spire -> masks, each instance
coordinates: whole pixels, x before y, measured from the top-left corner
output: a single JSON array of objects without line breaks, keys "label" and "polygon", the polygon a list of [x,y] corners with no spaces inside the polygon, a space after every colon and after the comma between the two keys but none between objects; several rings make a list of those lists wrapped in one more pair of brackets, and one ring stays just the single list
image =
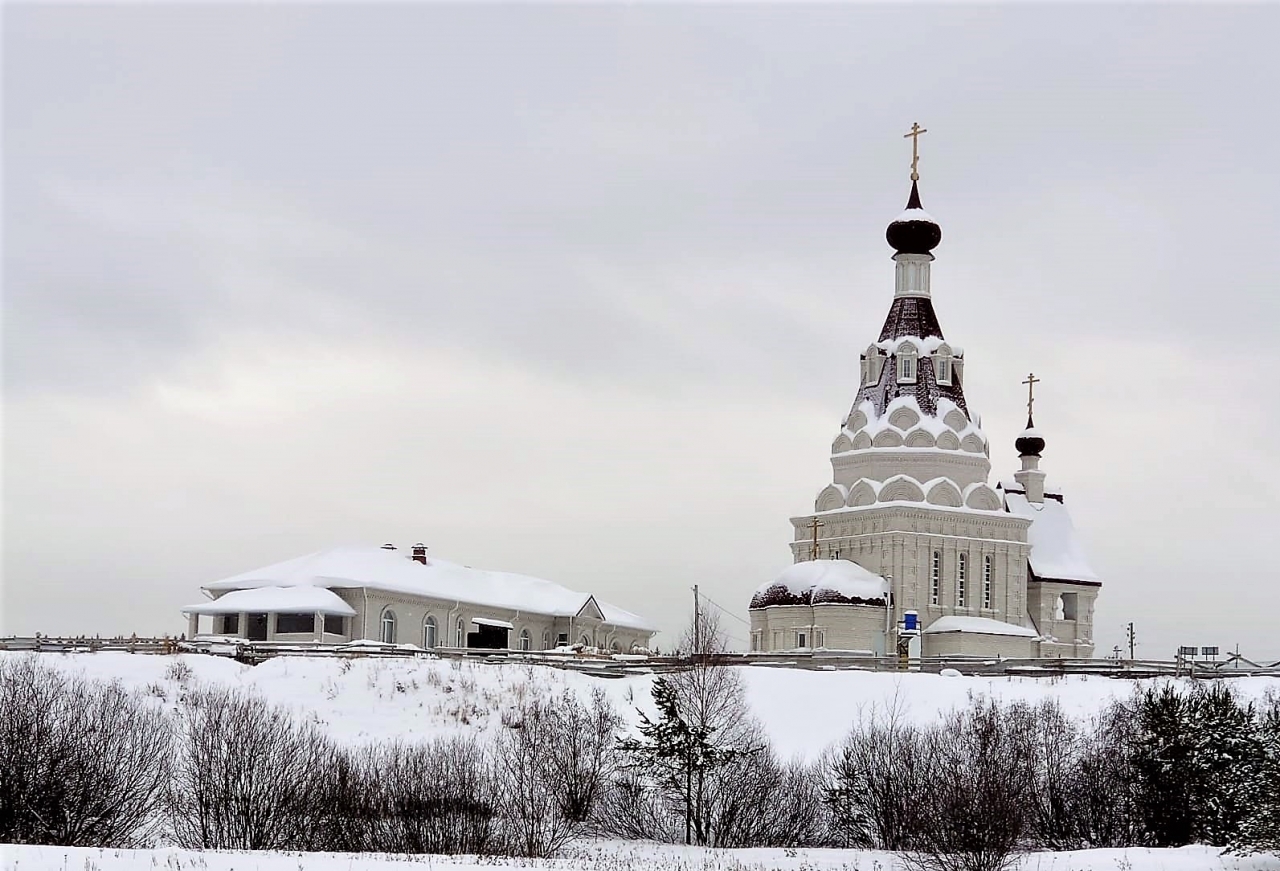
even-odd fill
[{"label": "spire", "polygon": [[907,205],[907,210],[923,210],[918,188],[918,182],[913,179],[911,191]]},{"label": "spire", "polygon": [[898,255],[923,255],[932,260],[931,251],[941,242],[942,234],[940,226],[923,208],[918,187],[919,174],[918,169],[919,156],[918,147],[918,137],[927,131],[916,122],[905,138],[912,138],[911,189],[906,210],[889,224],[886,233],[886,239]]},{"label": "spire", "polygon": [[1022,382],[1028,387],[1028,398],[1027,405],[1028,415],[1026,428],[1015,441],[1015,446],[1018,451],[1022,466],[1021,470],[1015,473],[1015,480],[1023,486],[1028,501],[1036,503],[1044,503],[1044,491],[1045,473],[1039,469],[1041,454],[1046,444],[1044,438],[1034,426],[1033,416],[1034,394],[1034,385],[1042,380],[1029,373],[1028,379]]}]

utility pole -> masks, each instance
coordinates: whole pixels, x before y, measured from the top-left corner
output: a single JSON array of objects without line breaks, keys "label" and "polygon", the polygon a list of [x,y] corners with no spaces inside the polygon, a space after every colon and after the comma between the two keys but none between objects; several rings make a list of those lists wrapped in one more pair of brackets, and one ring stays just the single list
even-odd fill
[{"label": "utility pole", "polygon": [[1135,631],[1133,622],[1129,622],[1127,625],[1127,633],[1129,652],[1129,659],[1132,661],[1135,657]]},{"label": "utility pole", "polygon": [[700,613],[699,588],[696,583],[692,589],[694,597],[694,612],[693,641],[694,649],[691,653],[700,653],[701,649],[700,626]]}]

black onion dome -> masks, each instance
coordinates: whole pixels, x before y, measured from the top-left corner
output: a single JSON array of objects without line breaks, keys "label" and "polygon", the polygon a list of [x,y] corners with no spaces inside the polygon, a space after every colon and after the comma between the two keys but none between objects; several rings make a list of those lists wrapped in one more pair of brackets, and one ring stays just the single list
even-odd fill
[{"label": "black onion dome", "polygon": [[1033,421],[1029,415],[1026,428],[1015,441],[1015,446],[1019,452],[1019,456],[1040,456],[1046,445],[1044,438],[1034,426]]},{"label": "black onion dome", "polygon": [[886,237],[888,243],[900,254],[928,254],[940,243],[942,236],[941,228],[928,213],[923,210],[917,184],[914,180],[906,211],[887,226]]}]

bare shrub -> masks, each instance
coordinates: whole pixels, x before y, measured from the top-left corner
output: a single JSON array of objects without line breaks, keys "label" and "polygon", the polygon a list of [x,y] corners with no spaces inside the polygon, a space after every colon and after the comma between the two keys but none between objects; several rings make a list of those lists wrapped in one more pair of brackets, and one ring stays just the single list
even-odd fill
[{"label": "bare shrub", "polygon": [[0,659],[0,807],[0,842],[89,846],[132,847],[148,845],[160,817],[170,733],[165,716],[115,684],[98,684],[45,667],[32,657]]},{"label": "bare shrub", "polygon": [[336,750],[313,724],[298,724],[286,710],[272,706],[254,694],[223,689],[204,689],[187,694],[179,714],[178,750],[168,791],[169,819],[173,837],[182,847],[210,849],[308,849],[319,840],[324,817],[316,800]]},{"label": "bare shrub", "polygon": [[333,792],[333,800],[351,811],[345,818],[350,831],[361,833],[361,849],[391,853],[490,854],[500,851],[497,808],[490,757],[483,746],[471,739],[456,738],[417,745],[388,744],[362,750],[352,778]]},{"label": "bare shrub", "polygon": [[1018,712],[1004,711],[991,701],[980,701],[947,716],[940,725],[922,731],[915,761],[914,794],[908,807],[907,826],[909,842],[898,854],[906,867],[931,871],[1000,871],[1011,866],[1022,848],[1027,827],[1026,801],[1029,794],[1027,718]]}]

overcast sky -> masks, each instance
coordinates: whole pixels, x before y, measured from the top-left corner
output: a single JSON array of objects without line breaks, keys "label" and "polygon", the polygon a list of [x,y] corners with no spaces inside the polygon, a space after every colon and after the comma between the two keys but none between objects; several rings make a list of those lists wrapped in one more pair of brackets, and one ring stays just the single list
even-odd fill
[{"label": "overcast sky", "polygon": [[1276,517],[1280,514],[1280,172],[1277,168],[1280,6],[377,6],[7,6],[4,10],[4,632],[179,632],[202,583],[335,544],[424,541],[447,560],[544,576],[679,627],[689,610],[692,584],[743,619],[752,590],[789,564],[789,517],[806,512],[830,477],[829,446],[857,390],[859,350],[875,337],[892,297],[893,266],[883,232],[907,198],[910,123],[922,122],[922,196],[945,230],[932,280],[945,335],[966,349],[966,394],[992,442],[993,479],[1013,473],[1028,370],[1042,378],[1036,408],[1051,483],[1061,487],[1105,585],[1096,609],[1098,652],[1108,652],[1136,622],[1140,654],[1169,658],[1177,644],[1216,644],[1280,658]]}]

